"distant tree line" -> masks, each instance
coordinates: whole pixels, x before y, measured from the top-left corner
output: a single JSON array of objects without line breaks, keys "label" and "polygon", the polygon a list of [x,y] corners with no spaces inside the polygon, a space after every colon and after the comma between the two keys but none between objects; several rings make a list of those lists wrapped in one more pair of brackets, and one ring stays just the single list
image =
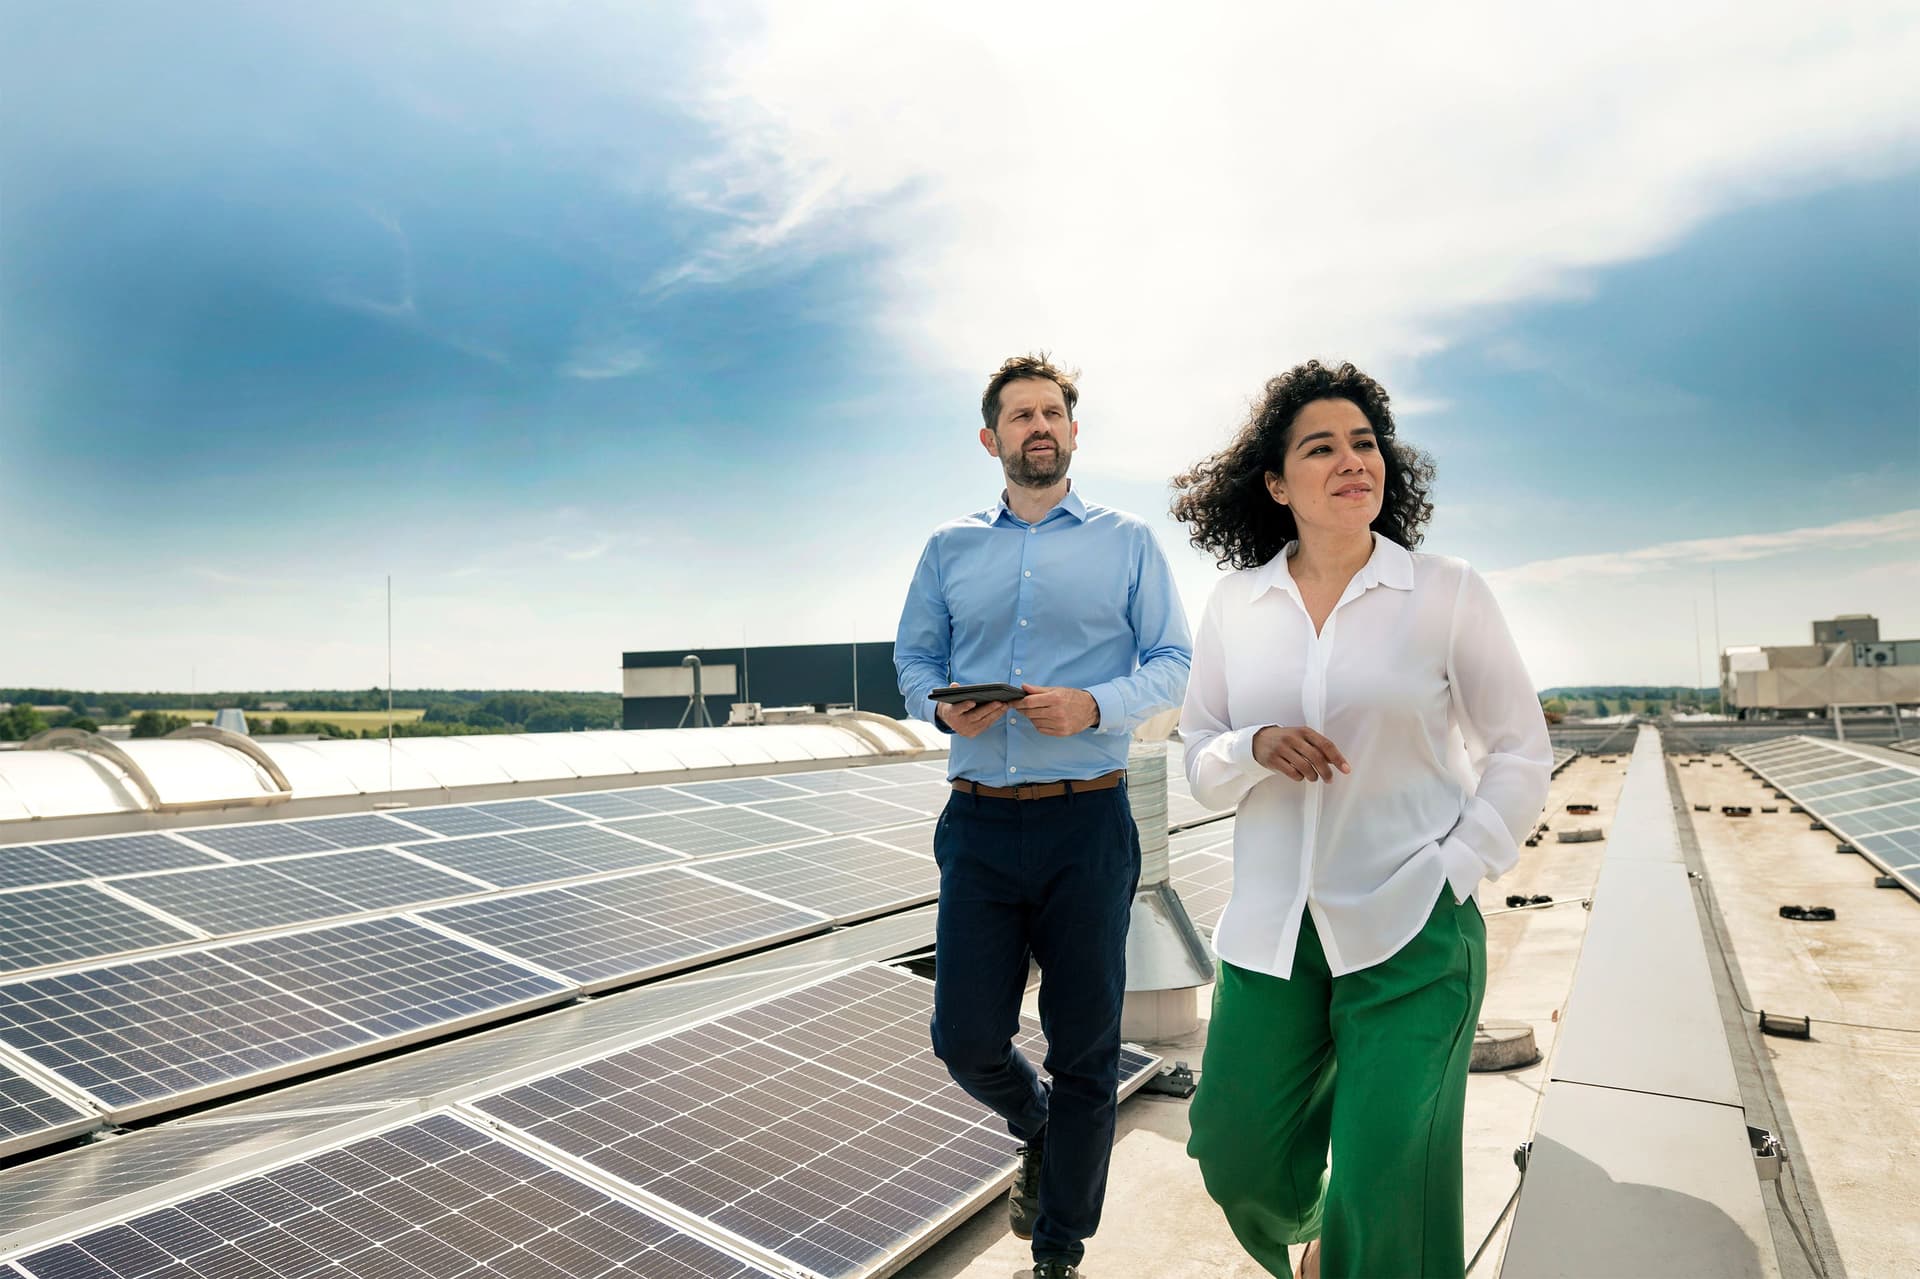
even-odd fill
[{"label": "distant tree line", "polygon": [[[310,733],[326,736],[385,737],[384,726],[353,732],[326,722],[302,718],[300,713],[386,712],[389,694],[378,687],[359,692],[290,690],[237,693],[111,693],[25,688],[0,690],[0,702],[13,702],[13,709],[0,714],[0,740],[24,740],[50,727],[73,727],[96,732],[101,723],[132,723],[134,737],[161,737],[190,722],[169,712],[191,705],[208,710],[236,708],[246,712],[250,731],[255,734]],[[582,731],[620,727],[622,702],[618,694],[521,690],[394,690],[391,698],[395,707],[426,708],[421,721],[394,724],[394,736],[444,736],[489,733]],[[293,709],[291,715],[262,710],[262,703],[282,703]],[[62,706],[63,712],[42,714],[34,706]]]}]

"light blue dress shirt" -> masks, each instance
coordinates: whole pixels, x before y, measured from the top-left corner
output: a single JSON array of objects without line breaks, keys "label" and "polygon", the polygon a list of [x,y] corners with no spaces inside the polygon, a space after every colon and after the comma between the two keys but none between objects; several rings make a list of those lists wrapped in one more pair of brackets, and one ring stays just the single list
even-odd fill
[{"label": "light blue dress shirt", "polygon": [[1079,688],[1091,693],[1099,707],[1099,725],[1072,737],[1043,736],[1019,712],[1010,712],[977,738],[952,737],[949,776],[994,785],[1094,777],[1126,766],[1132,730],[1156,712],[1183,702],[1191,658],[1189,628],[1165,557],[1145,522],[1123,512],[1087,503],[1073,490],[1035,525],[1014,517],[1003,498],[991,509],[952,521],[933,532],[916,569],[898,629],[894,660],[908,713],[939,726],[930,690],[950,684],[1006,683]]}]

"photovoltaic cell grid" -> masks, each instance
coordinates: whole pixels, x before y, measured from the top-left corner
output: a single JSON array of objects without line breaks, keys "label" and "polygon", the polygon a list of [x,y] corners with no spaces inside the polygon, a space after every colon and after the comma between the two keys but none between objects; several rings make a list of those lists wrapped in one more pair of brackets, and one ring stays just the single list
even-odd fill
[{"label": "photovoltaic cell grid", "polygon": [[361,910],[384,909],[487,892],[485,887],[391,851],[365,850],[272,863],[272,868],[282,875],[349,902]]},{"label": "photovoltaic cell grid", "polygon": [[[517,840],[498,835],[482,835],[404,846],[409,852],[465,874],[479,878],[502,888],[508,888],[571,878],[590,872],[591,868],[579,862],[539,850]],[[649,851],[645,845],[631,844],[642,853]]]},{"label": "photovoltaic cell grid", "polygon": [[75,1123],[91,1120],[91,1116],[61,1098],[54,1096],[39,1084],[19,1074],[4,1063],[0,1063],[0,1152],[4,1152],[13,1139],[33,1135],[46,1134]]},{"label": "photovoltaic cell grid", "polygon": [[593,883],[486,899],[423,911],[420,917],[586,984],[636,977],[704,954],[824,926],[828,920],[817,912],[800,910],[670,867]]},{"label": "photovoltaic cell grid", "polygon": [[[681,860],[681,855],[634,839],[598,824],[521,832],[506,837],[523,846],[562,857],[579,865],[582,869],[571,874],[629,869]],[[422,849],[424,855],[433,856],[432,849]]]},{"label": "photovoltaic cell grid", "polygon": [[922,815],[917,810],[900,807],[870,794],[848,792],[798,799],[766,802],[751,805],[746,811],[769,815],[836,834],[844,834],[914,821]]},{"label": "photovoltaic cell grid", "polygon": [[184,953],[0,985],[0,1040],[96,1098],[109,1110],[122,1110],[337,1053],[372,1041],[374,1035],[205,953]]},{"label": "photovoltaic cell grid", "polygon": [[301,923],[355,913],[360,909],[351,901],[300,882],[270,865],[244,864],[112,880],[114,888],[167,912],[213,934],[230,934]]},{"label": "photovoltaic cell grid", "polygon": [[[867,969],[479,1100],[479,1111],[823,1276],[865,1272],[993,1185],[1010,1167],[1014,1141],[971,1100],[948,1110],[897,1094],[867,1078],[873,1065],[892,1057],[931,1057],[925,1038],[932,990],[910,991],[911,978]],[[878,1050],[883,1037],[869,1036],[840,1064],[812,1059],[795,1029],[826,1009],[903,996],[915,1002],[894,1054]]]},{"label": "photovoltaic cell grid", "polygon": [[103,837],[38,845],[39,849],[84,872],[86,877],[104,877],[149,871],[220,864],[219,858],[163,834],[149,834]]},{"label": "photovoltaic cell grid", "polygon": [[878,911],[932,900],[939,891],[939,870],[929,858],[906,853],[858,838],[844,837],[818,844],[743,854],[700,864],[701,873],[820,911],[844,924]]},{"label": "photovoltaic cell grid", "polygon": [[1211,936],[1231,895],[1233,876],[1233,861],[1230,848],[1227,852],[1202,851],[1179,858],[1171,863],[1173,886],[1195,927]]},{"label": "photovoltaic cell grid", "polygon": [[1893,768],[1880,759],[1861,756],[1830,743],[1804,738],[1790,738],[1733,750],[1733,756],[1754,770],[1902,884],[1920,897],[1920,771]]},{"label": "photovoltaic cell grid", "polygon": [[0,974],[193,940],[194,936],[112,896],[91,885],[78,883],[0,892]]},{"label": "photovoltaic cell grid", "polygon": [[88,878],[87,873],[41,849],[30,846],[0,847],[0,888],[37,885],[46,885]]},{"label": "photovoltaic cell grid", "polygon": [[[704,856],[728,852],[742,851],[771,843],[788,843],[819,836],[823,831],[736,809],[713,809],[710,814],[664,814],[606,821],[606,828],[686,856]],[[709,823],[708,816],[719,820]]]},{"label": "photovoltaic cell grid", "polygon": [[282,1279],[322,1275],[366,1279],[499,1276],[503,1279],[584,1279],[620,1275],[665,1279],[767,1279],[772,1276],[451,1116],[440,1113],[27,1254],[20,1262],[35,1279]]},{"label": "photovoltaic cell grid", "polygon": [[383,1040],[489,1015],[569,992],[563,984],[436,933],[412,920],[382,919],[0,985],[0,1040],[96,1098],[109,1110],[121,1111],[340,1055]]}]

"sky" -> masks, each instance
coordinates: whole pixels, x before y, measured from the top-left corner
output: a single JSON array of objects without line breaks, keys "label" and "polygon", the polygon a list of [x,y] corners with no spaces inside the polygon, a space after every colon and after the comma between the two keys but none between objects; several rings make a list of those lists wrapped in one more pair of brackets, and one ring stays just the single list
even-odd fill
[{"label": "sky", "polygon": [[623,650],[891,639],[910,571],[932,526],[995,501],[1002,480],[977,441],[979,390],[1002,357],[1043,347],[1082,371],[1076,487],[1153,522],[1193,617],[1220,573],[1167,516],[1168,477],[1226,444],[1265,380],[1306,357],[1355,360],[1392,392],[1402,437],[1436,461],[1435,515],[1420,549],[1465,557],[1491,580],[1537,685],[1711,681],[1716,644],[1807,643],[1811,618],[1871,611],[1889,637],[1920,637],[1920,76],[1920,12],[1908,4],[1663,4],[1555,14],[1534,5],[1191,5],[969,6],[563,3],[265,6],[211,0],[182,12],[78,1],[0,11],[0,685],[132,690],[370,687],[387,682],[387,577],[393,578],[393,682],[400,687],[615,689]]}]

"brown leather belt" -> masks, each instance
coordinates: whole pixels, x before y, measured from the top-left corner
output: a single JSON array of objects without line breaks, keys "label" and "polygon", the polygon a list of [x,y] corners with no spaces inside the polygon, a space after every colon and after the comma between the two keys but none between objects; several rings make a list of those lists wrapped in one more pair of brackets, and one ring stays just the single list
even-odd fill
[{"label": "brown leather belt", "polygon": [[1126,770],[1118,769],[1091,779],[1025,783],[1009,787],[993,786],[956,778],[952,783],[953,789],[962,793],[993,798],[1025,801],[1057,797],[1071,793],[1075,794],[1101,791],[1117,788],[1126,777]]}]

